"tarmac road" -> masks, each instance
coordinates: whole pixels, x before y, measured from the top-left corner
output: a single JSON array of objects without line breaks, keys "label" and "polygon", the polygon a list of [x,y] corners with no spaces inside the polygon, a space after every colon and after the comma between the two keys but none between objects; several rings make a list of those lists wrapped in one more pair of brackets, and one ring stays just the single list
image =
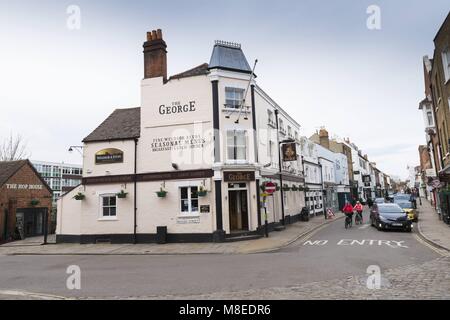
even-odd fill
[{"label": "tarmac road", "polygon": [[[327,225],[309,237],[300,239],[284,249],[271,253],[243,255],[143,256],[0,256],[0,298],[16,299],[89,298],[178,298],[185,299],[198,298],[232,298],[251,299],[264,298],[279,299],[294,298],[340,298],[339,288],[356,292],[367,289],[363,280],[353,283],[354,288],[342,283],[350,278],[367,276],[367,268],[374,265],[380,267],[383,279],[385,270],[390,270],[386,276],[387,282],[394,283],[399,286],[386,288],[388,296],[392,291],[392,297],[411,296],[409,285],[422,290],[431,298],[442,296],[441,291],[450,295],[450,274],[448,284],[436,275],[447,276],[449,261],[420,240],[414,232],[380,232],[368,225],[368,212],[364,212],[365,224],[345,230],[343,219]],[[81,290],[69,290],[65,284],[69,276],[65,271],[72,265],[79,266],[81,271]],[[424,284],[412,284],[413,279]],[[430,284],[437,288],[434,294]]]}]

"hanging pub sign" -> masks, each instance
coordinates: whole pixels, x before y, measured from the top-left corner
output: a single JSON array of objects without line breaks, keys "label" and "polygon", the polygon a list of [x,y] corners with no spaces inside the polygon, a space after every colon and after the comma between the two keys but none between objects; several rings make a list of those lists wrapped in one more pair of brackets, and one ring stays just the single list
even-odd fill
[{"label": "hanging pub sign", "polygon": [[295,142],[293,143],[287,143],[282,145],[282,149],[283,159],[284,162],[297,161],[296,143]]},{"label": "hanging pub sign", "polygon": [[370,183],[371,181],[371,176],[369,175],[363,175],[363,176],[362,178],[364,183]]},{"label": "hanging pub sign", "polygon": [[98,164],[104,164],[119,163],[123,163],[123,151],[122,151],[118,149],[111,148],[107,148],[109,149],[105,149],[98,151],[95,155],[95,163]]}]

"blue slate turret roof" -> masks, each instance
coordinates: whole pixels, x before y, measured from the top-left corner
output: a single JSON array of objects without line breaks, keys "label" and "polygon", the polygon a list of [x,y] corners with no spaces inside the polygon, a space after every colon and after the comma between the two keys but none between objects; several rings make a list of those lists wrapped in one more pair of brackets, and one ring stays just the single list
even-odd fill
[{"label": "blue slate turret roof", "polygon": [[209,69],[219,69],[235,71],[246,73],[251,73],[252,70],[241,48],[240,44],[233,43],[221,41],[216,41],[215,44],[209,65]]}]

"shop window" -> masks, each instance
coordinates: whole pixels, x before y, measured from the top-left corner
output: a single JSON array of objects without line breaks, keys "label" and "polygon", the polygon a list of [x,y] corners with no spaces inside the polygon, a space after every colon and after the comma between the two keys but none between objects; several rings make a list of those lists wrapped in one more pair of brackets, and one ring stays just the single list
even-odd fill
[{"label": "shop window", "polygon": [[106,195],[102,196],[102,216],[105,217],[116,217],[117,213],[116,196],[109,195]]},{"label": "shop window", "polygon": [[198,214],[199,210],[198,199],[198,187],[181,187],[180,190],[180,195],[181,213],[186,214]]},{"label": "shop window", "polygon": [[244,94],[244,90],[239,88],[234,88],[228,87],[225,89],[226,101],[226,107],[229,108],[236,108],[236,109],[240,108],[240,107],[242,103]]}]

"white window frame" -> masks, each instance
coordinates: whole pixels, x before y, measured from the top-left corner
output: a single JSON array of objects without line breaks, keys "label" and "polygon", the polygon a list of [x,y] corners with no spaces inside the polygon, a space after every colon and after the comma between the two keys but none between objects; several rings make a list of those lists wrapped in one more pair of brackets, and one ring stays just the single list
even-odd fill
[{"label": "white window frame", "polygon": [[[243,129],[228,129],[226,132],[226,142],[227,140],[226,148],[227,162],[236,163],[248,163],[249,159],[248,150],[248,137],[247,130]],[[234,158],[231,158],[230,151],[229,153],[229,148],[228,141],[229,135],[230,133],[234,133],[233,135],[234,139],[233,143],[234,153]],[[237,146],[236,143],[237,132],[243,133],[244,135],[245,146]],[[236,148],[239,147],[245,147],[244,157],[246,157],[243,159],[235,159],[237,155],[236,152]]]},{"label": "white window frame", "polygon": [[[187,216],[192,217],[199,217],[200,215],[200,198],[197,194],[197,198],[192,198],[192,188],[197,188],[197,191],[199,191],[200,186],[194,185],[180,185],[178,188],[178,199],[179,215],[185,217]],[[181,209],[181,203],[183,200],[187,200],[188,202],[188,211],[184,213]],[[192,211],[192,200],[197,200],[198,205],[197,206],[197,211]],[[187,199],[182,199],[182,189],[187,189],[187,194],[188,198]]]},{"label": "white window frame", "polygon": [[[245,89],[237,87],[225,87],[225,107],[229,109],[239,109],[239,108],[242,104],[244,98],[245,90]],[[227,97],[227,93],[229,92],[232,91],[234,92],[234,96],[236,96],[236,93],[241,93],[242,95],[242,99],[239,100],[235,99],[228,99]],[[228,104],[227,100],[231,100],[234,101],[234,104]]]},{"label": "white window frame", "polygon": [[448,58],[450,55],[450,48],[446,48],[446,49],[442,51],[442,61],[445,79],[444,83],[447,83],[450,79],[450,62]]},{"label": "white window frame", "polygon": [[[104,194],[99,194],[99,221],[105,221],[118,220],[118,201],[117,194],[115,193],[102,193]],[[103,204],[103,199],[107,197],[110,198],[115,198],[115,205],[116,211],[114,216],[108,215],[110,216],[105,216],[103,210],[105,206]],[[110,208],[114,206],[107,206],[108,207]]]}]

